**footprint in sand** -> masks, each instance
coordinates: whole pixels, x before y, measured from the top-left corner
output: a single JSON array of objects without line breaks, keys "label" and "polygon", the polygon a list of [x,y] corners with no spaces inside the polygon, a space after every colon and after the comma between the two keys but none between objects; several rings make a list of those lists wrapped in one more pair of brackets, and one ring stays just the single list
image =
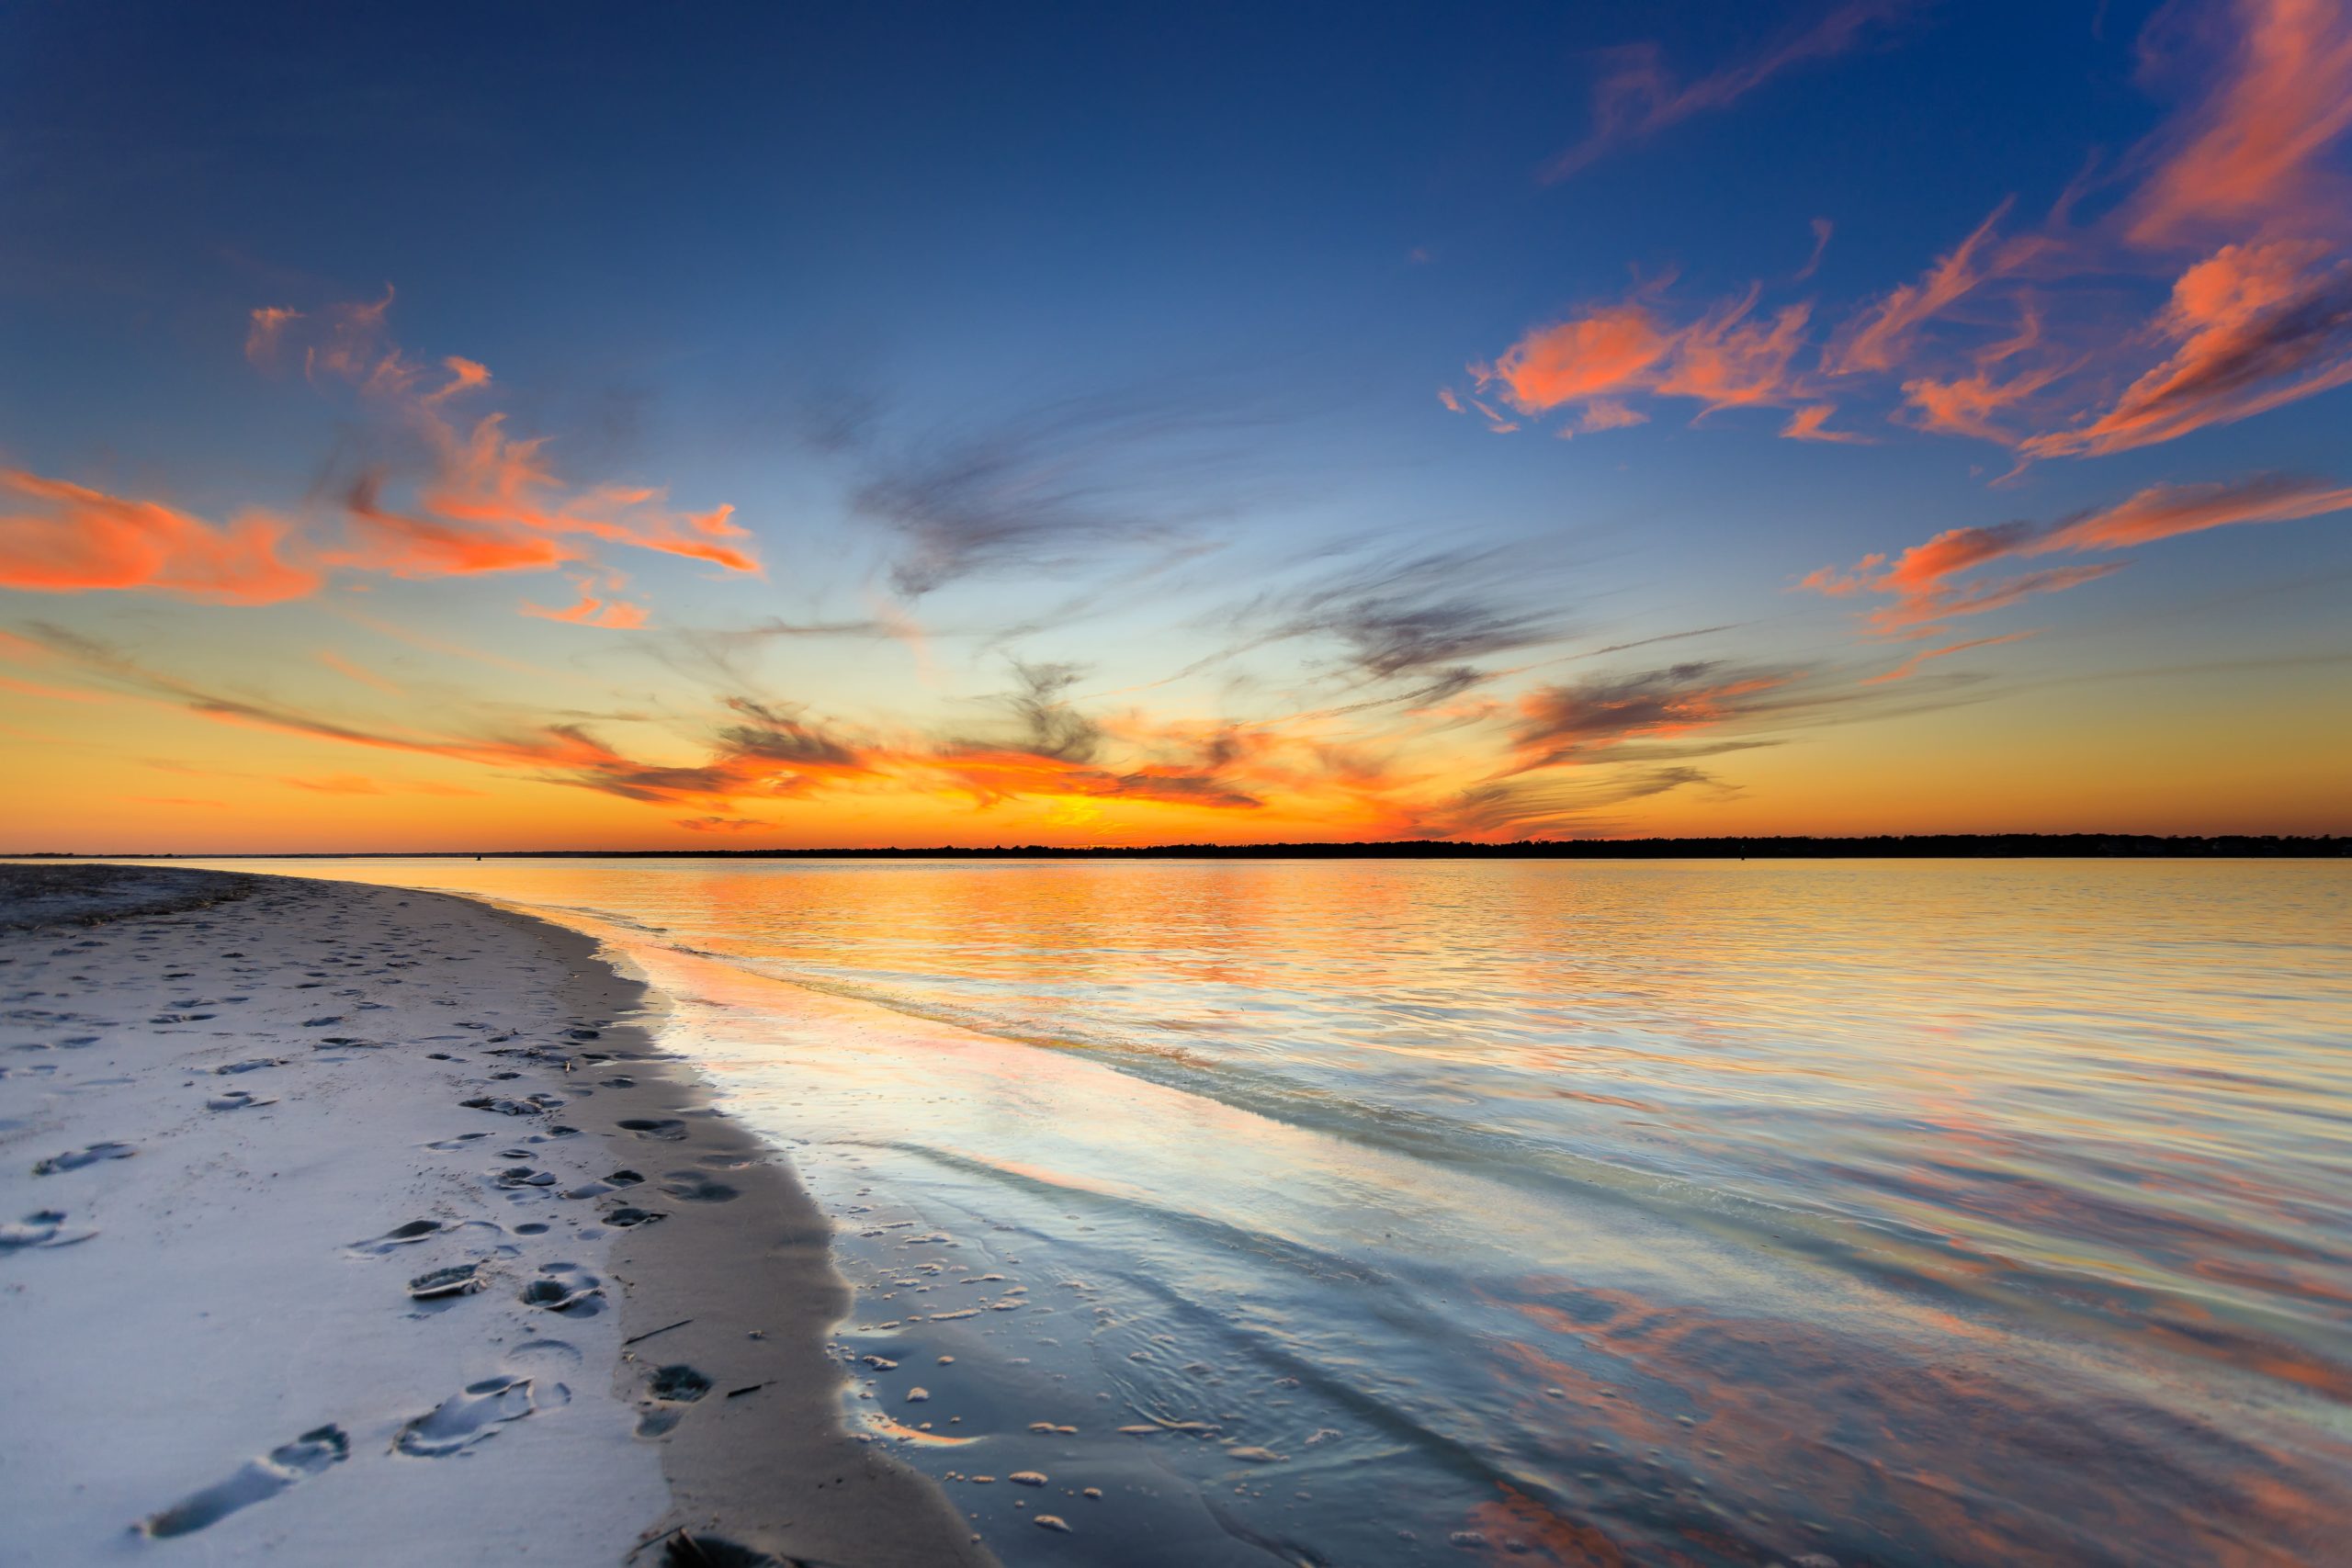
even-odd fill
[{"label": "footprint in sand", "polygon": [[570,1390],[560,1383],[549,1383],[544,1391],[544,1400],[536,1394],[534,1378],[503,1375],[473,1382],[430,1412],[405,1424],[393,1440],[395,1451],[414,1457],[439,1458],[456,1454],[495,1435],[499,1426],[531,1416],[538,1409],[568,1403]]},{"label": "footprint in sand", "polygon": [[378,1237],[351,1244],[349,1250],[380,1255],[404,1245],[410,1245],[439,1233],[445,1228],[442,1221],[421,1219],[405,1223]]},{"label": "footprint in sand", "polygon": [[649,1381],[636,1435],[645,1438],[659,1437],[674,1427],[686,1413],[684,1407],[706,1397],[713,1385],[710,1379],[686,1364],[671,1364],[656,1369]]},{"label": "footprint in sand", "polygon": [[541,1338],[525,1342],[505,1352],[502,1359],[503,1368],[510,1374],[552,1379],[558,1375],[576,1371],[584,1359],[579,1348],[568,1342],[553,1338]]},{"label": "footprint in sand", "polygon": [[684,1141],[688,1135],[688,1129],[683,1121],[667,1118],[626,1118],[616,1122],[616,1126],[642,1137],[670,1141]]},{"label": "footprint in sand", "polygon": [[605,1212],[602,1216],[605,1223],[620,1228],[628,1228],[661,1220],[666,1216],[662,1212],[647,1211],[638,1207],[626,1205]]},{"label": "footprint in sand", "polygon": [[276,1058],[257,1058],[217,1066],[211,1070],[215,1076],[230,1076],[284,1066],[284,1060]]},{"label": "footprint in sand", "polygon": [[227,1111],[269,1105],[277,1103],[275,1099],[258,1099],[249,1092],[242,1090],[234,1090],[207,1099],[207,1109],[216,1111]]},{"label": "footprint in sand", "polygon": [[477,1261],[434,1269],[411,1280],[407,1287],[408,1293],[415,1301],[431,1301],[473,1293],[483,1289],[486,1282],[481,1274],[481,1266]]},{"label": "footprint in sand", "polygon": [[62,1247],[88,1239],[97,1233],[93,1229],[65,1230],[62,1224],[67,1216],[63,1211],[41,1210],[29,1214],[22,1223],[0,1224],[0,1255],[31,1247]]},{"label": "footprint in sand", "polygon": [[108,1141],[92,1145],[83,1149],[42,1159],[32,1168],[34,1176],[46,1176],[76,1169],[102,1161],[130,1157],[137,1152],[130,1144]]},{"label": "footprint in sand", "polygon": [[643,1182],[645,1179],[641,1173],[628,1168],[620,1168],[597,1180],[588,1182],[566,1190],[563,1195],[566,1199],[582,1200],[603,1196]]},{"label": "footprint in sand", "polygon": [[140,1531],[152,1538],[171,1538],[199,1530],[244,1507],[267,1499],[346,1459],[349,1448],[348,1438],[340,1427],[331,1425],[319,1427],[249,1462],[226,1480],[195,1493],[141,1523]]},{"label": "footprint in sand", "polygon": [[479,1229],[497,1232],[499,1227],[486,1221],[445,1222],[432,1219],[420,1219],[405,1223],[379,1236],[349,1244],[347,1250],[355,1254],[379,1256],[388,1255],[402,1247],[414,1244],[435,1236],[454,1235],[466,1231]]},{"label": "footprint in sand", "polygon": [[663,1553],[662,1568],[783,1568],[781,1559],[719,1537],[681,1530],[670,1538]]},{"label": "footprint in sand", "polygon": [[543,1093],[531,1096],[526,1100],[483,1096],[468,1099],[459,1102],[463,1108],[491,1111],[512,1116],[531,1116],[544,1114],[561,1106],[565,1102],[559,1097]]},{"label": "footprint in sand", "polygon": [[720,1202],[731,1201],[741,1195],[738,1188],[713,1180],[700,1172],[688,1170],[666,1172],[661,1188],[665,1195],[681,1201],[702,1202]]},{"label": "footprint in sand", "polygon": [[539,1278],[527,1284],[519,1298],[528,1306],[579,1316],[594,1316],[600,1308],[601,1287],[595,1277],[573,1264],[560,1262],[542,1266]]},{"label": "footprint in sand", "polygon": [[553,1186],[559,1179],[553,1173],[524,1165],[506,1167],[494,1173],[492,1178],[496,1185],[503,1189],[540,1188]]}]

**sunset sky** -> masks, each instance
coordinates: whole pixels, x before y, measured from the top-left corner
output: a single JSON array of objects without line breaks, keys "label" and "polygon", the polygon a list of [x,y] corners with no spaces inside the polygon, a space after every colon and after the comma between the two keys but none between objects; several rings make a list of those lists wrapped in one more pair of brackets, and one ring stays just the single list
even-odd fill
[{"label": "sunset sky", "polygon": [[0,23],[0,851],[659,848],[1977,830],[2352,831],[2352,0],[1854,4],[308,8],[22,4]]}]

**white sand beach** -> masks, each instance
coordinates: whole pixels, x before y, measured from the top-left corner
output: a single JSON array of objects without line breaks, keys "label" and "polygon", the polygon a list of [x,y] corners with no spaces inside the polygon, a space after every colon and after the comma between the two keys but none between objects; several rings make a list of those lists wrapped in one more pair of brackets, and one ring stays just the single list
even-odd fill
[{"label": "white sand beach", "polygon": [[24,1561],[695,1562],[930,1563],[989,1561],[932,1486],[842,1430],[839,1373],[821,1347],[848,1298],[829,1260],[827,1226],[768,1149],[721,1116],[633,1021],[642,989],[601,963],[585,939],[488,906],[436,894],[197,872],[0,867],[0,1498]]}]

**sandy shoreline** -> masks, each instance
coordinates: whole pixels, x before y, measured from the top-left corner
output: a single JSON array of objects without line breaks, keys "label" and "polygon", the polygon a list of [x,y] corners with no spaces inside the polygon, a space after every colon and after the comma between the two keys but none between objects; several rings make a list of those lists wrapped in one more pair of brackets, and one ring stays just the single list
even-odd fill
[{"label": "sandy shoreline", "polygon": [[0,923],[49,922],[0,932],[0,1489],[18,1546],[51,1561],[107,1561],[160,1552],[193,1562],[469,1561],[942,1563],[990,1561],[933,1486],[841,1429],[841,1374],[824,1342],[848,1303],[822,1217],[768,1145],[711,1109],[707,1093],[633,1021],[643,989],[603,963],[588,937],[447,894],[156,869],[116,874],[93,896],[54,880],[0,903]]}]

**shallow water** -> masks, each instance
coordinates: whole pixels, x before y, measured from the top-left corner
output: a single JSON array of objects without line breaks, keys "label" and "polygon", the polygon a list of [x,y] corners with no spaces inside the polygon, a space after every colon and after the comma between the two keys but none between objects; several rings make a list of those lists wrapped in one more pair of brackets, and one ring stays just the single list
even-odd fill
[{"label": "shallow water", "polygon": [[2281,1562],[2328,1559],[2352,1521],[2352,868],[2338,863],[762,863],[420,860],[238,863],[258,869],[475,892],[547,913],[613,942],[674,1001],[666,1027],[834,1213],[860,1304],[839,1346],[857,1377],[853,1416],[935,1476],[1011,1562]]}]

